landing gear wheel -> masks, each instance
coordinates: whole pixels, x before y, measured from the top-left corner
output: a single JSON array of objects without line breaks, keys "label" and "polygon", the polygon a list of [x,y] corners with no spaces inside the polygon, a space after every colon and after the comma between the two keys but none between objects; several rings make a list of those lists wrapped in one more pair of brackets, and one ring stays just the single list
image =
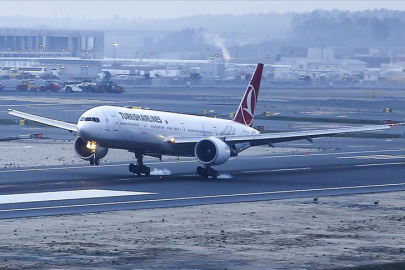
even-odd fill
[{"label": "landing gear wheel", "polygon": [[132,162],[130,165],[129,163],[129,170],[131,173],[135,173],[136,171],[136,164],[135,166]]},{"label": "landing gear wheel", "polygon": [[217,179],[218,175],[218,171],[214,169],[213,170],[210,166],[206,166],[203,168],[200,166],[198,166],[196,172],[198,177],[199,176],[206,178],[212,177],[213,179]]},{"label": "landing gear wheel", "polygon": [[95,163],[95,161],[94,160],[90,160],[90,165],[94,165]]},{"label": "landing gear wheel", "polygon": [[197,176],[202,176],[204,169],[200,166],[198,166],[196,172]]},{"label": "landing gear wheel", "polygon": [[100,160],[96,160],[95,159],[94,164],[98,166],[100,164]]},{"label": "landing gear wheel", "polygon": [[137,163],[136,165],[132,163],[130,164],[129,165],[129,171],[137,175],[137,176],[141,176],[142,174],[146,176],[149,176],[150,174],[150,167],[143,165],[143,155],[140,153],[135,153],[135,155],[137,159]]},{"label": "landing gear wheel", "polygon": [[213,179],[217,179],[218,175],[218,171],[213,169],[212,168],[211,175]]},{"label": "landing gear wheel", "polygon": [[145,166],[144,171],[145,176],[149,176],[150,174],[150,168]]}]

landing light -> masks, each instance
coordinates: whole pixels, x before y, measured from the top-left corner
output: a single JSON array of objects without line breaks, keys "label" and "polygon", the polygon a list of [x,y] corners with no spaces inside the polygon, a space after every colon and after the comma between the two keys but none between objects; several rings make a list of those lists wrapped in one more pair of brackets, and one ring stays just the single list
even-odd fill
[{"label": "landing light", "polygon": [[89,150],[94,151],[97,149],[97,143],[93,141],[88,141],[86,146]]},{"label": "landing light", "polygon": [[173,137],[169,139],[168,142],[174,144],[175,142],[175,137],[174,139]]}]

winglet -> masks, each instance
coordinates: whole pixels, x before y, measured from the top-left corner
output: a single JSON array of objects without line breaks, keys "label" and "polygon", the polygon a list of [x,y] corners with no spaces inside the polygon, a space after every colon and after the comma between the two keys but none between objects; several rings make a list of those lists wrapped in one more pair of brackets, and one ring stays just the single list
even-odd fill
[{"label": "winglet", "polygon": [[260,85],[262,74],[264,64],[260,63],[257,66],[243,97],[233,120],[233,121],[241,123],[248,126],[252,126],[254,118],[255,109],[259,92]]}]

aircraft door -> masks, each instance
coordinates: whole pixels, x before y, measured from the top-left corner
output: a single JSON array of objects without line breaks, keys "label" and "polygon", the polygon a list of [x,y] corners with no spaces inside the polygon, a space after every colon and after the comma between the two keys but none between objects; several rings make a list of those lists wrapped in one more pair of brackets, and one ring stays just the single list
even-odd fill
[{"label": "aircraft door", "polygon": [[113,130],[114,131],[118,131],[119,127],[119,123],[118,118],[114,115],[112,115],[111,118],[111,124],[113,127],[112,131]]}]

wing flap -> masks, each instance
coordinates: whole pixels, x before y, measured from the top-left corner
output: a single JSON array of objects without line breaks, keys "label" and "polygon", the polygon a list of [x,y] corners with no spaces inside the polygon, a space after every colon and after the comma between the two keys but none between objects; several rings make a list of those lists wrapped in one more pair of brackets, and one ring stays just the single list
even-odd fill
[{"label": "wing flap", "polygon": [[68,130],[73,132],[77,132],[77,125],[75,124],[70,123],[62,121],[52,119],[35,115],[11,109],[9,109],[9,113],[7,114],[11,115],[36,122],[51,126],[62,129]]}]

